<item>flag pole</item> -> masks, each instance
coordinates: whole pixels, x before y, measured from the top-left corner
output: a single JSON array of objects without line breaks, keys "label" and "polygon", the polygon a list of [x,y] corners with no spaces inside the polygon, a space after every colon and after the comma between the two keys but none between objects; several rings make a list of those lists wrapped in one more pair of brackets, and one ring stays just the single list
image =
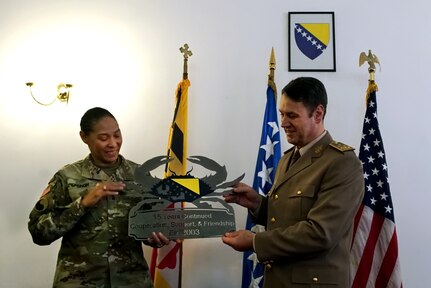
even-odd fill
[{"label": "flag pole", "polygon": [[369,75],[370,73],[369,80],[369,84],[366,95],[367,94],[367,99],[370,94],[372,92],[378,91],[378,87],[375,83],[375,79],[374,75],[375,75],[376,68],[375,64],[378,64],[381,72],[381,70],[380,61],[376,55],[372,53],[371,49],[369,49],[367,55],[365,52],[361,52],[359,58],[359,67],[363,65],[366,61],[369,65],[368,69]]},{"label": "flag pole", "polygon": [[[182,47],[178,48],[183,55],[183,80],[187,80],[188,78],[188,58],[193,55],[192,51],[189,50],[189,46],[186,42]],[[175,106],[175,112],[174,110],[173,120],[171,126],[172,130],[175,124],[175,120],[180,106],[181,98],[177,96],[177,102]],[[165,173],[168,173],[168,166],[169,162],[168,160],[165,166]],[[168,149],[168,153],[167,158],[169,161],[170,157],[171,149]]]},{"label": "flag pole", "polygon": [[[187,147],[187,110],[188,88],[191,82],[188,80],[187,65],[188,58],[192,55],[188,45],[184,43],[184,46],[179,49],[184,58],[183,69],[183,75],[182,79],[178,84],[175,94],[176,101],[175,105],[174,114],[169,132],[169,136],[167,154],[167,160],[164,171],[164,178],[168,177],[174,174],[179,175],[185,175],[186,171]],[[157,288],[167,287],[172,288],[182,288],[183,241],[177,241],[159,249],[164,249],[163,257],[159,257],[159,253],[157,248],[153,249],[152,259],[150,271],[154,278],[154,287]],[[168,208],[184,208],[184,202],[173,203],[168,206]],[[163,263],[160,267],[159,263]]]},{"label": "flag pole", "polygon": [[188,57],[189,57],[193,55],[191,51],[189,50],[189,46],[186,42],[183,47],[180,48],[180,52],[182,53],[184,58],[183,69],[183,80],[189,79],[188,78]]},{"label": "flag pole", "polygon": [[[189,50],[189,45],[185,42],[184,46],[179,48],[180,51],[183,55],[183,81],[188,79],[188,58],[193,55],[192,51]],[[183,255],[183,242],[182,242],[178,245],[180,245],[179,250],[179,277],[178,288],[182,288],[182,275]],[[185,203],[181,203],[181,207],[183,208]]]}]

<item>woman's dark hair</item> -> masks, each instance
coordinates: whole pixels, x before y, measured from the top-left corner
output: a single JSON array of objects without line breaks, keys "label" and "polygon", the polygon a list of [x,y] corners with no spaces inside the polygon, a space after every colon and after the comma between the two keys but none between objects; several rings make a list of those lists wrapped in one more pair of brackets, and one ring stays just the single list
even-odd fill
[{"label": "woman's dark hair", "polygon": [[289,82],[282,90],[282,94],[296,102],[302,102],[308,109],[311,114],[314,111],[318,105],[322,105],[324,108],[324,115],[326,114],[327,104],[327,95],[326,90],[322,82],[315,78],[309,77],[299,77]]},{"label": "woman's dark hair", "polygon": [[88,135],[92,132],[94,124],[100,120],[102,118],[106,117],[110,117],[116,120],[114,116],[107,110],[103,108],[98,107],[94,107],[85,112],[81,119],[80,124],[81,131],[86,135]]}]

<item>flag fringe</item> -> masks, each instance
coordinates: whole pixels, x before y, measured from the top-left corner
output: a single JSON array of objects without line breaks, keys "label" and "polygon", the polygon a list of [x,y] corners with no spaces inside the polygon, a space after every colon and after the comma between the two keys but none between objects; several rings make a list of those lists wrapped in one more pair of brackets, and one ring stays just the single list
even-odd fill
[{"label": "flag fringe", "polygon": [[271,87],[274,92],[275,102],[277,102],[277,90],[275,82],[271,80],[268,81],[268,86]]},{"label": "flag fringe", "polygon": [[370,81],[369,85],[367,89],[366,96],[366,103],[368,103],[368,99],[371,93],[376,92],[378,91],[378,87],[376,83],[374,81]]},{"label": "flag fringe", "polygon": [[190,81],[189,79],[185,79],[181,81],[180,81],[177,87],[177,89],[175,95],[177,95],[179,90],[183,91],[188,88],[191,84],[190,85]]}]

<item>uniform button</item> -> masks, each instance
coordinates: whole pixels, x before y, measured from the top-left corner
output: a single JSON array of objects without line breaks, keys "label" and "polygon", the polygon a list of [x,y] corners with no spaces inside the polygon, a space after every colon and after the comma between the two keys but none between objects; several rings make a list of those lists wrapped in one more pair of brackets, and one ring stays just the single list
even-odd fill
[{"label": "uniform button", "polygon": [[271,220],[272,223],[275,223],[276,221],[275,217],[272,217]]},{"label": "uniform button", "polygon": [[297,192],[297,195],[301,195],[302,193],[301,189],[300,191],[299,189]]},{"label": "uniform button", "polygon": [[312,280],[314,282],[318,282],[318,277],[313,277]]},{"label": "uniform button", "polygon": [[276,200],[279,198],[278,194],[275,194],[274,197]]}]

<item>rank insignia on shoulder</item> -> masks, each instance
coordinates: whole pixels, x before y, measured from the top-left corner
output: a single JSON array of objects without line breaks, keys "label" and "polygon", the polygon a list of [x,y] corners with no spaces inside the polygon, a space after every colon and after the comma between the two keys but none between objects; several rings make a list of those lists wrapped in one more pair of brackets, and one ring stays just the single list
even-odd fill
[{"label": "rank insignia on shoulder", "polygon": [[318,146],[314,148],[314,151],[316,154],[320,154],[323,150],[323,146],[321,145]]},{"label": "rank insignia on shoulder", "polygon": [[330,143],[330,147],[331,146],[338,150],[342,152],[349,151],[353,151],[354,149],[354,148],[343,143],[335,141],[333,141]]}]

